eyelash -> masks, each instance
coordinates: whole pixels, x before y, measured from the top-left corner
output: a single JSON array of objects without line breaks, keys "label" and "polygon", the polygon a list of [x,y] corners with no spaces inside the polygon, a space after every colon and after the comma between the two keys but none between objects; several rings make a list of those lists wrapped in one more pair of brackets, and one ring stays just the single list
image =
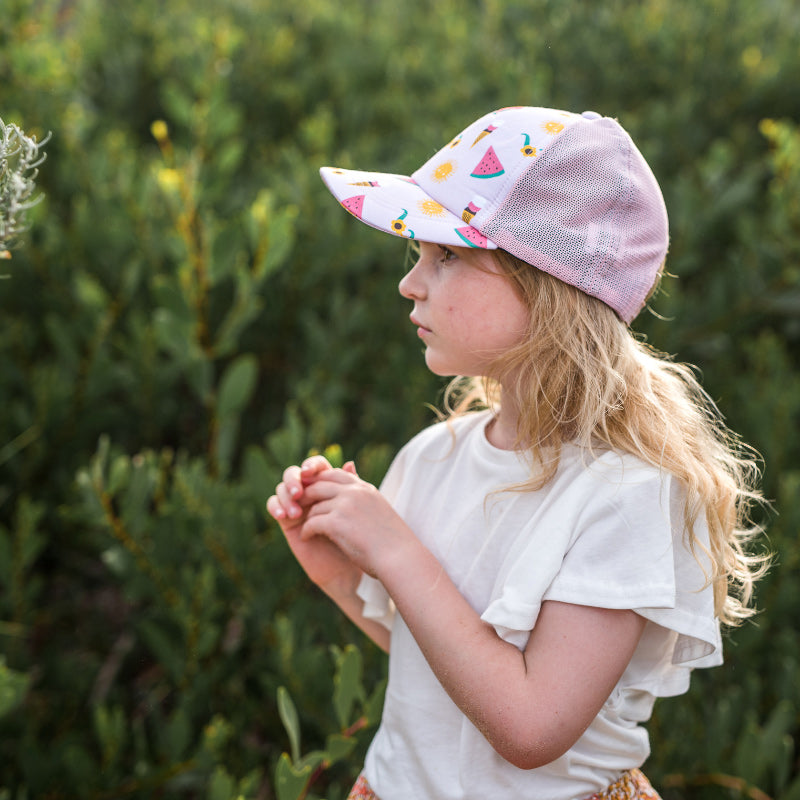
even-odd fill
[{"label": "eyelash", "polygon": [[453,251],[446,247],[440,245],[441,256],[440,260],[444,263],[448,263],[454,259],[458,257]]}]

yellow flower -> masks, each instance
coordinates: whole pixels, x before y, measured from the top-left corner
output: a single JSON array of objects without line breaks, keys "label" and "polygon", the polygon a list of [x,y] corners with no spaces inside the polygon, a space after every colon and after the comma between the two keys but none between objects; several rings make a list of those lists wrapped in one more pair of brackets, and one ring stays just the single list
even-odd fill
[{"label": "yellow flower", "polygon": [[168,140],[168,126],[164,120],[155,120],[151,126],[151,132],[153,136],[158,142],[162,142]]},{"label": "yellow flower", "polygon": [[177,191],[181,184],[181,176],[177,170],[170,168],[161,168],[157,174],[157,181],[162,190],[166,192]]}]

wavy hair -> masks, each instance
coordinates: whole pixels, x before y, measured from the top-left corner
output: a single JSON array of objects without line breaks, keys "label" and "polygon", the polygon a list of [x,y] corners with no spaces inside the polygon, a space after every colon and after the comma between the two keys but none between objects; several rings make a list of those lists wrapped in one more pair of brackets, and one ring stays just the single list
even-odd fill
[{"label": "wavy hair", "polygon": [[[754,583],[768,568],[768,556],[750,554],[745,545],[762,530],[752,520],[752,509],[760,503],[758,455],[726,427],[718,410],[699,383],[690,366],[675,362],[637,339],[611,308],[602,302],[499,249],[492,254],[530,310],[528,331],[520,345],[496,359],[491,379],[455,378],[445,393],[446,412],[452,416],[483,406],[497,406],[502,391],[512,397],[519,409],[516,447],[529,455],[532,468],[530,480],[514,489],[536,490],[550,481],[556,472],[562,444],[571,443],[593,450],[610,448],[629,453],[676,476],[686,490],[685,521],[693,553],[699,547],[709,555],[716,612],[722,622],[734,626],[755,612],[750,606]],[[694,535],[695,522],[704,514],[711,538],[708,548]]]}]

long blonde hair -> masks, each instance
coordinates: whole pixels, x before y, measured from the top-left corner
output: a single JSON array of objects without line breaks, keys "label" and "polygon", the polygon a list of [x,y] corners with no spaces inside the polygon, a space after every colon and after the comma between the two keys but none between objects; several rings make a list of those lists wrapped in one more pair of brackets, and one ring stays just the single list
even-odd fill
[{"label": "long blonde hair", "polygon": [[[752,507],[762,501],[756,485],[760,476],[756,454],[726,428],[718,411],[687,365],[676,363],[635,338],[613,310],[600,301],[500,250],[492,253],[530,310],[529,328],[521,344],[495,361],[494,379],[454,379],[445,395],[448,414],[462,414],[478,405],[491,406],[499,402],[501,385],[518,406],[517,448],[527,452],[532,462],[531,479],[521,488],[538,489],[555,475],[561,446],[569,442],[593,449],[611,448],[631,454],[676,476],[686,491],[685,521],[692,550],[701,547],[710,556],[716,613],[725,624],[734,625],[754,613],[749,606],[755,581],[767,568],[767,557],[747,553],[746,544],[761,530],[751,520]],[[708,549],[694,536],[695,521],[704,514],[711,534]]]}]

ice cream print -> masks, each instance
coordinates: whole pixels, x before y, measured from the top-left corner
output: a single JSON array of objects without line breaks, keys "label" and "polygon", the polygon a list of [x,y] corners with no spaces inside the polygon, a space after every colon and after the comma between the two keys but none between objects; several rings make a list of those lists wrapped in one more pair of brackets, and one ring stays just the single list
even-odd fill
[{"label": "ice cream print", "polygon": [[473,217],[480,211],[480,207],[477,206],[474,199],[464,208],[461,216],[465,223],[470,223]]},{"label": "ice cream print", "polygon": [[473,147],[483,138],[491,133],[497,129],[497,126],[490,124],[482,130],[474,141],[471,147]]}]

